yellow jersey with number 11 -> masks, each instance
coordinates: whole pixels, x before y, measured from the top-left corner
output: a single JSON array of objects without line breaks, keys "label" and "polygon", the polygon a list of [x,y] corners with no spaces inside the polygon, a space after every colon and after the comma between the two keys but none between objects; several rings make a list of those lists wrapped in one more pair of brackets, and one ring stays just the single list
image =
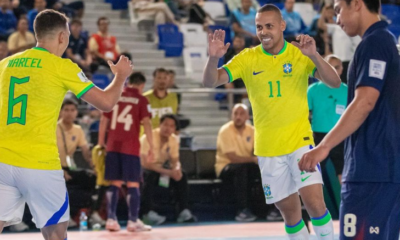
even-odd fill
[{"label": "yellow jersey with number 11", "polygon": [[6,164],[24,168],[47,170],[57,170],[61,169],[56,139],[56,127],[61,105],[67,91],[71,90],[79,98],[95,85],[88,80],[80,68],[69,59],[64,59],[50,53],[42,48],[33,48],[4,59],[0,63],[0,162]]},{"label": "yellow jersey with number 11", "polygon": [[230,82],[240,78],[244,81],[246,87],[253,111],[254,124],[255,128],[255,155],[265,157],[271,157],[289,154],[304,146],[314,144],[313,140],[311,127],[308,119],[309,113],[307,101],[307,97],[308,77],[316,72],[315,64],[296,47],[285,41],[283,49],[276,55],[271,55],[263,49],[262,45],[242,51],[223,67],[227,72],[229,76]]}]

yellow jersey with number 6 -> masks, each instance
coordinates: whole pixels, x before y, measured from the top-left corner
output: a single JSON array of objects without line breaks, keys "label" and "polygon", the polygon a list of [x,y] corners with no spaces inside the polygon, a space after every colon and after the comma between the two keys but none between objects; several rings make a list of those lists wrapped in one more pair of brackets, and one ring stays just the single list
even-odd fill
[{"label": "yellow jersey with number 6", "polygon": [[285,41],[283,49],[276,55],[271,55],[263,49],[262,45],[242,51],[223,67],[227,72],[229,76],[230,82],[235,80],[241,78],[245,84],[252,107],[255,130],[255,155],[259,156],[268,157],[280,156],[289,154],[302,147],[307,145],[314,144],[313,140],[311,127],[308,119],[309,113],[307,99],[308,78],[315,73],[316,69],[314,63],[295,46]]},{"label": "yellow jersey with number 6", "polygon": [[56,126],[62,102],[67,91],[71,90],[79,98],[95,85],[88,80],[80,68],[69,59],[64,59],[50,53],[42,48],[33,48],[4,59],[0,63],[0,162],[6,164],[24,168],[47,170],[57,170],[61,169],[56,139]]}]

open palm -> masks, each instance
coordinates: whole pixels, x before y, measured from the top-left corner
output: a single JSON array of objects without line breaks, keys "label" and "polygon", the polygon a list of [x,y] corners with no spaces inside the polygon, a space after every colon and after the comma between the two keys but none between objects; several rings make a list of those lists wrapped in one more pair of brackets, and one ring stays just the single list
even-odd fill
[{"label": "open palm", "polygon": [[211,57],[220,58],[224,56],[228,49],[230,45],[230,43],[224,44],[225,36],[225,31],[223,30],[217,30],[213,33],[215,34],[210,33],[208,38],[209,52],[209,56]]}]

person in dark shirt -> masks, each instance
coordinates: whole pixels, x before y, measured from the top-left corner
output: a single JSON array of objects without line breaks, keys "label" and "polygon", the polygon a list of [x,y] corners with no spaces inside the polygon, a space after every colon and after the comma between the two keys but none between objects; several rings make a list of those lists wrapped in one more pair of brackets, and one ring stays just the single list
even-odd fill
[{"label": "person in dark shirt", "polygon": [[89,54],[87,39],[84,38],[81,33],[82,33],[82,23],[79,19],[75,19],[71,21],[70,26],[71,35],[70,35],[68,48],[67,48],[66,52],[66,56],[79,65],[83,70],[88,71],[89,71],[90,67],[92,63],[92,59],[91,54]]},{"label": "person in dark shirt", "polygon": [[304,155],[298,164],[301,170],[309,171],[325,158],[333,147],[345,139],[345,163],[342,178],[343,182],[341,198],[340,221],[341,234],[340,239],[366,239],[395,240],[399,239],[400,213],[400,101],[399,97],[400,89],[400,59],[394,35],[388,29],[388,23],[379,19],[380,1],[374,0],[335,0],[335,10],[337,14],[337,22],[350,37],[359,36],[363,38],[358,46],[348,71],[348,107],[335,127],[322,141],[315,149]]},{"label": "person in dark shirt", "polygon": [[17,20],[13,12],[14,11],[9,10],[10,6],[10,1],[8,0],[0,0],[0,35],[4,38],[8,38],[8,36],[16,30],[17,22]]}]

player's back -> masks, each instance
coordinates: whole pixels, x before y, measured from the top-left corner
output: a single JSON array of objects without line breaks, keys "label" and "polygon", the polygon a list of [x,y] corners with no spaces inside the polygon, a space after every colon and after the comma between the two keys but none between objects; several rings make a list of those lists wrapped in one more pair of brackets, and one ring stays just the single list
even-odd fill
[{"label": "player's back", "polygon": [[41,48],[33,48],[7,58],[0,62],[0,162],[19,167],[37,169],[45,169],[52,170],[61,169],[56,141],[56,125],[61,105],[67,90],[72,90],[79,97],[94,85],[86,77],[77,65],[68,60],[56,56]]},{"label": "player's back", "polygon": [[107,151],[116,152],[138,156],[139,156],[140,145],[139,140],[140,127],[142,119],[146,117],[151,117],[148,100],[139,93],[138,89],[126,87],[123,91],[120,99],[114,108],[112,112],[103,114],[110,119],[110,127],[108,131],[107,147]]}]

